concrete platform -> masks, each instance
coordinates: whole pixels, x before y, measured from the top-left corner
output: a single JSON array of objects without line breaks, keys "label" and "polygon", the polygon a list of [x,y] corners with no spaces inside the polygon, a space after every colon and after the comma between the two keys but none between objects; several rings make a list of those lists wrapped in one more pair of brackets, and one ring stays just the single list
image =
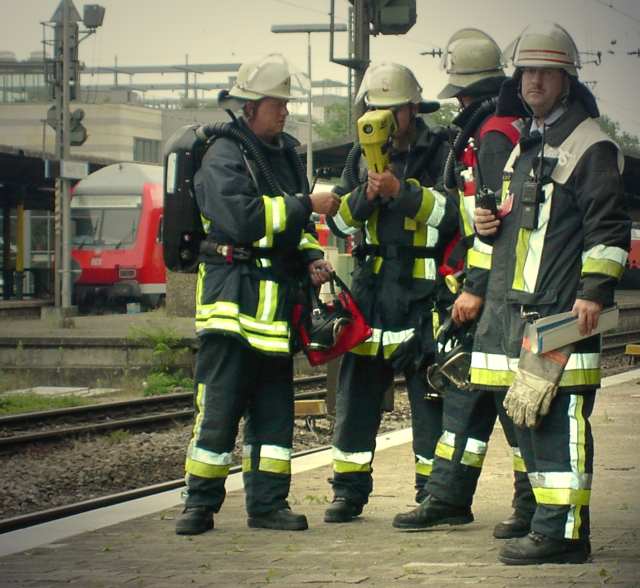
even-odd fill
[{"label": "concrete platform", "polygon": [[[640,485],[640,369],[607,379],[600,393],[592,421],[596,443],[595,473],[592,497],[593,561],[587,564],[510,567],[496,562],[500,543],[491,536],[493,525],[510,513],[511,483],[511,456],[500,430],[494,435],[474,504],[475,522],[469,525],[417,533],[401,533],[391,528],[393,514],[413,507],[413,463],[408,431],[382,437],[375,463],[375,490],[361,520],[345,525],[325,524],[321,520],[331,493],[326,479],[332,475],[328,453],[296,465],[290,498],[293,508],[308,515],[311,529],[297,533],[247,529],[240,477],[229,480],[227,501],[216,518],[216,530],[193,538],[174,535],[174,519],[180,511],[177,492],[120,507],[118,514],[108,508],[77,519],[31,529],[0,536],[0,553],[10,553],[28,544],[41,546],[0,558],[1,586],[52,586],[67,584],[89,587],[134,586],[165,587],[185,586],[258,586],[263,585],[312,586],[458,586],[480,583],[485,586],[640,586],[640,503],[637,498]],[[132,511],[141,517],[129,519]]]}]

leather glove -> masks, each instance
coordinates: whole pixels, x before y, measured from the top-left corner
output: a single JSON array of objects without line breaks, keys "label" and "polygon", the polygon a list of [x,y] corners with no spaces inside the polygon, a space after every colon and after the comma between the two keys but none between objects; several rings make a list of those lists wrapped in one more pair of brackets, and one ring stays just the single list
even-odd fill
[{"label": "leather glove", "polygon": [[503,405],[508,415],[516,426],[533,428],[537,427],[543,417],[548,414],[551,403],[557,392],[558,388],[557,384],[518,368],[517,374],[504,399]]},{"label": "leather glove", "polygon": [[508,416],[512,418],[515,425],[522,427],[536,428],[540,423],[542,419],[549,411],[551,403],[557,392],[559,383],[570,355],[574,349],[574,345],[567,345],[558,349],[541,354],[531,353],[529,341],[525,335],[515,378],[506,395],[503,404]]}]

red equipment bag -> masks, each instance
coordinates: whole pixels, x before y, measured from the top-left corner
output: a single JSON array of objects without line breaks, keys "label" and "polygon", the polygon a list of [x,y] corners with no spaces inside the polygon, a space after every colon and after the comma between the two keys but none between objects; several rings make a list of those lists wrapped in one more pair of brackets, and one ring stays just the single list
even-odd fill
[{"label": "red equipment bag", "polygon": [[[372,329],[366,322],[351,293],[344,282],[333,271],[330,285],[332,300],[326,303],[319,300],[314,286],[309,286],[310,305],[296,304],[293,310],[293,327],[296,331],[303,350],[312,366],[323,364],[345,353],[364,341],[372,335]],[[340,292],[336,293],[335,284],[340,288]]]}]

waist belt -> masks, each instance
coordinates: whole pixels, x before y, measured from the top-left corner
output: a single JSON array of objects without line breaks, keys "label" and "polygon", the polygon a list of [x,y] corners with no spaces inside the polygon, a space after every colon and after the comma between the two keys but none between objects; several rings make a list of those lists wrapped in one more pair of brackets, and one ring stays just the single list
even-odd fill
[{"label": "waist belt", "polygon": [[265,251],[255,249],[249,246],[218,243],[209,239],[207,239],[201,242],[200,249],[201,258],[208,263],[223,263],[246,262],[256,258],[266,258],[273,259],[277,257],[287,257],[283,252]]},{"label": "waist belt", "polygon": [[352,256],[359,259],[363,259],[367,256],[377,256],[388,259],[400,257],[425,258],[435,258],[439,251],[433,247],[418,247],[406,245],[380,244],[382,245],[360,244],[355,247],[352,251]]}]

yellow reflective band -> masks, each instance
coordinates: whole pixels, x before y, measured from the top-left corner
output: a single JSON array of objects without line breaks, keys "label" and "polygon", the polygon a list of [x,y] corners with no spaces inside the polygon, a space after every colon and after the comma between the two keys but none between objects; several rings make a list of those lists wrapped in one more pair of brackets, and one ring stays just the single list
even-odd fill
[{"label": "yellow reflective band", "polygon": [[244,472],[248,472],[252,470],[252,462],[251,457],[242,457],[242,471]]},{"label": "yellow reflective band", "polygon": [[260,239],[253,242],[253,246],[267,248],[273,246],[273,237],[274,233],[273,224],[273,204],[272,199],[268,196],[263,195],[262,198],[265,211],[265,235]]},{"label": "yellow reflective band", "polygon": [[274,458],[261,457],[259,461],[259,465],[258,467],[259,471],[268,472],[278,474],[290,475],[291,471],[291,462],[287,460],[274,459]]},{"label": "yellow reflective band", "polygon": [[278,335],[287,336],[289,332],[289,327],[287,321],[276,321],[266,322],[239,312],[239,306],[235,303],[223,301],[218,301],[213,304],[207,305],[198,305],[196,312],[196,321],[205,321],[211,318],[219,317],[236,319],[245,329],[267,335]]},{"label": "yellow reflective band", "polygon": [[418,180],[413,178],[408,178],[407,183],[422,189],[420,206],[414,218],[419,223],[426,223],[427,219],[431,216],[435,203],[435,196],[427,189],[421,186]]},{"label": "yellow reflective band", "polygon": [[520,472],[525,473],[527,472],[524,460],[521,456],[517,455],[514,454],[513,459],[513,470],[516,472]]},{"label": "yellow reflective band", "polygon": [[624,266],[614,261],[603,259],[598,259],[588,258],[583,264],[581,272],[582,275],[595,273],[609,276],[618,279],[622,276],[624,270]]},{"label": "yellow reflective band", "polygon": [[196,475],[203,478],[213,479],[214,478],[226,478],[230,469],[230,465],[215,465],[196,461],[190,458],[187,458],[185,467],[185,471],[189,474]]},{"label": "yellow reflective band", "polygon": [[409,231],[416,231],[418,226],[416,220],[413,220],[415,219],[409,217],[405,217],[404,220],[404,230]]},{"label": "yellow reflective band", "polygon": [[474,231],[472,221],[473,215],[473,211],[475,208],[475,197],[470,196],[466,198],[471,202],[472,206],[471,210],[468,210],[467,205],[467,200],[465,200],[465,196],[463,191],[458,191],[459,199],[459,213],[462,220],[464,235],[466,237],[473,235]]},{"label": "yellow reflective band", "polygon": [[415,258],[414,265],[412,273],[412,277],[416,279],[422,279],[435,280],[437,273],[435,260],[431,258]]},{"label": "yellow reflective band", "polygon": [[434,204],[433,209],[426,221],[428,225],[435,228],[439,227],[444,217],[446,206],[446,199],[443,195],[436,191],[423,188],[423,198],[426,191],[434,198]]},{"label": "yellow reflective band", "polygon": [[416,466],[415,469],[416,473],[422,475],[427,476],[431,475],[433,466],[433,462],[427,463],[416,462]]},{"label": "yellow reflective band", "polygon": [[261,280],[259,284],[259,300],[257,312],[257,318],[261,321],[272,323],[274,319],[277,308],[279,283],[269,280]]},{"label": "yellow reflective band", "polygon": [[583,264],[589,260],[607,260],[613,262],[623,268],[628,258],[628,252],[624,249],[614,246],[608,246],[601,244],[592,247],[581,255]]},{"label": "yellow reflective band", "polygon": [[[584,404],[584,397],[579,395],[571,395],[569,399],[568,415],[569,419],[569,449],[572,472],[579,474],[585,474],[586,452],[586,424],[582,413]],[[587,481],[582,483],[587,486]],[[590,479],[588,483],[590,486]]]},{"label": "yellow reflective band", "polygon": [[237,320],[231,319],[212,318],[206,321],[196,322],[196,332],[200,333],[207,330],[215,330],[231,332],[235,333],[241,336],[251,344],[251,346],[266,352],[279,353],[289,353],[289,338],[260,336],[244,330]]},{"label": "yellow reflective band", "polygon": [[472,367],[470,371],[470,380],[472,384],[495,386],[510,386],[514,379],[514,373],[511,371],[489,369],[487,368],[476,368]]},{"label": "yellow reflective band", "polygon": [[283,196],[278,196],[271,199],[274,203],[272,210],[272,221],[273,233],[276,234],[285,231],[287,218],[285,201]]},{"label": "yellow reflective band", "polygon": [[478,468],[482,468],[483,463],[486,455],[482,454],[482,455],[471,453],[465,450],[462,455],[461,462],[464,466],[465,465]]},{"label": "yellow reflective band", "polygon": [[316,249],[322,251],[324,250],[316,238],[311,234],[303,231],[298,247],[299,250],[309,250]]},{"label": "yellow reflective band", "polygon": [[349,201],[353,194],[349,193],[341,197],[341,202],[337,213],[333,218],[334,221],[337,227],[341,232],[345,233],[356,232],[349,229],[360,229],[363,225],[363,223],[354,219],[352,215]]},{"label": "yellow reflective band", "polygon": [[374,328],[371,336],[362,343],[349,351],[357,355],[368,356],[376,356],[380,347],[382,332],[380,329]]},{"label": "yellow reflective band", "polygon": [[532,231],[524,228],[519,228],[516,250],[516,261],[513,281],[511,286],[515,289],[520,290],[525,290],[524,268],[525,268],[527,254],[529,246],[529,241]]},{"label": "yellow reflective band", "polygon": [[534,495],[538,504],[555,505],[561,505],[565,506],[572,505],[589,505],[591,489],[580,489],[562,488],[564,489],[538,488],[533,488]]},{"label": "yellow reflective band", "polygon": [[560,380],[559,385],[561,387],[578,386],[596,386],[600,385],[601,375],[600,367],[593,369],[587,369],[565,370]]},{"label": "yellow reflective band", "polygon": [[427,245],[427,240],[428,228],[426,224],[422,223],[416,225],[416,227],[413,231],[412,242],[414,246],[421,247]]},{"label": "yellow reflective band", "polygon": [[454,447],[445,444],[439,441],[437,444],[435,451],[435,455],[446,460],[451,461],[454,451]]},{"label": "yellow reflective band", "polygon": [[352,462],[348,462],[337,460],[333,460],[333,471],[337,473],[371,472],[371,467],[370,463],[362,464],[357,464]]},{"label": "yellow reflective band", "polygon": [[379,208],[376,208],[370,216],[367,221],[365,227],[367,242],[371,244],[378,245],[379,243],[377,228],[379,217]]},{"label": "yellow reflective band", "polygon": [[380,272],[383,262],[383,258],[381,257],[375,257],[374,260],[372,268],[374,274],[378,274]]},{"label": "yellow reflective band", "polygon": [[491,269],[492,259],[492,254],[482,253],[471,248],[467,252],[467,263],[469,267],[475,267],[488,270]]},{"label": "yellow reflective band", "polygon": [[567,515],[567,523],[565,526],[565,532],[564,537],[567,539],[580,539],[580,530],[582,526],[582,510],[583,506],[577,505],[572,505]]}]

